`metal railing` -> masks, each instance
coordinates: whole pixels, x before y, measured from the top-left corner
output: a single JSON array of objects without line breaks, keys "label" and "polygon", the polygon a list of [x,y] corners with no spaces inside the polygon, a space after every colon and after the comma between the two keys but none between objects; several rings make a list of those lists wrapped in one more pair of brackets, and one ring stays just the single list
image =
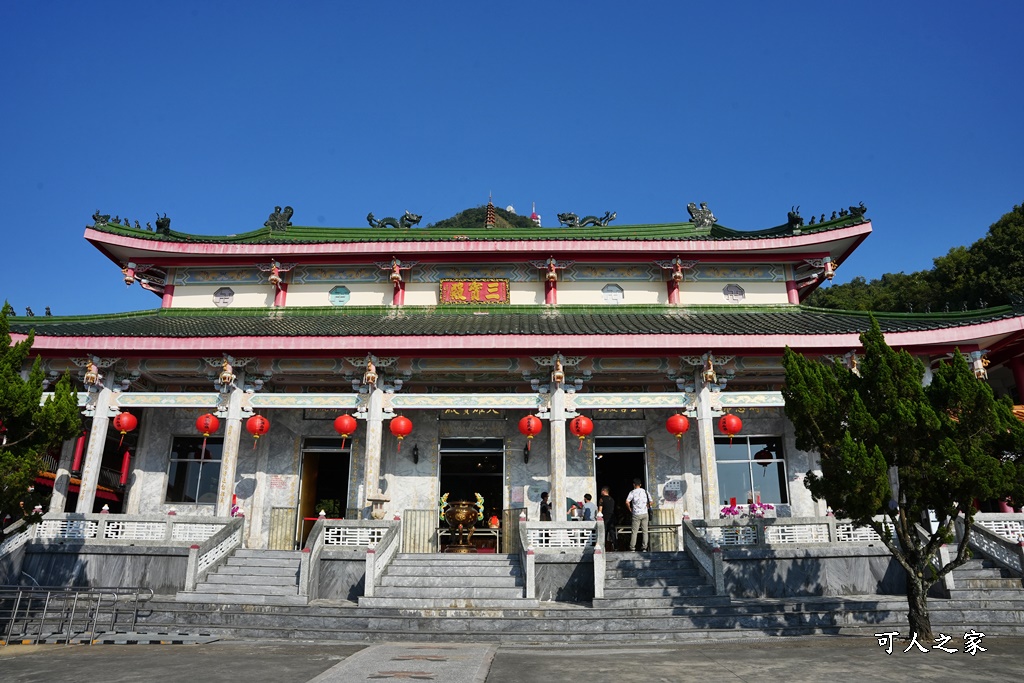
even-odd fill
[{"label": "metal railing", "polygon": [[13,642],[62,642],[67,644],[88,641],[92,644],[100,633],[117,631],[128,632],[135,631],[140,605],[153,598],[153,590],[144,588],[104,587],[42,587],[0,586],[0,632],[4,636],[3,645]]}]

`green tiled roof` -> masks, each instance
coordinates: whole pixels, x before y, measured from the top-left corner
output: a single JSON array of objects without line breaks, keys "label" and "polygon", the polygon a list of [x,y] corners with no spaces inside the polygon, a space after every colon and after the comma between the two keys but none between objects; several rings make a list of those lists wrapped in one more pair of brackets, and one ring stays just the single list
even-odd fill
[{"label": "green tiled roof", "polygon": [[[37,336],[153,337],[314,336],[341,337],[347,336],[470,335],[549,334],[565,335],[698,334],[748,335],[783,334],[837,334],[862,332],[869,326],[867,313],[828,310],[793,305],[672,307],[655,305],[647,306],[597,306],[411,307],[399,309],[388,307],[350,307],[259,309],[161,309],[120,314],[73,317],[9,318],[11,331],[25,333],[34,329]],[[920,331],[953,328],[1023,316],[1024,312],[1008,306],[961,313],[925,314],[880,313],[876,316],[884,332]]]},{"label": "green tiled roof", "polygon": [[[382,228],[333,228],[293,226],[281,231],[272,231],[266,227],[246,233],[222,236],[199,235],[173,231],[166,235],[119,225],[109,224],[89,227],[101,232],[160,242],[236,244],[260,244],[323,243],[390,241],[415,242],[476,240],[491,241],[534,240],[631,240],[695,239],[736,240],[788,236],[795,234],[787,224],[757,231],[740,231],[716,225],[706,228],[698,228],[690,222],[652,225],[611,225],[602,227],[568,228],[561,227],[541,228],[487,229],[483,228],[460,229],[416,228],[406,230]],[[836,229],[865,222],[865,217],[852,215],[801,228],[800,235]]]}]

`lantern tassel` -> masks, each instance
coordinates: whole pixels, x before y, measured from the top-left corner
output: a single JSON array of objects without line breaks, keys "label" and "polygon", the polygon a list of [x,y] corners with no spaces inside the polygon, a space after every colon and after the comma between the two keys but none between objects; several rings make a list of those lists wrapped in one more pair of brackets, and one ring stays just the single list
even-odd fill
[{"label": "lantern tassel", "polygon": [[579,441],[579,445],[578,450],[581,452],[584,441],[584,437],[580,437]]},{"label": "lantern tassel", "polygon": [[208,434],[203,434],[203,440],[200,453],[199,455],[200,459],[205,459],[205,454]]},{"label": "lantern tassel", "polygon": [[347,439],[347,435],[341,435],[343,436],[341,445],[341,449],[344,450],[345,449],[346,439]]}]

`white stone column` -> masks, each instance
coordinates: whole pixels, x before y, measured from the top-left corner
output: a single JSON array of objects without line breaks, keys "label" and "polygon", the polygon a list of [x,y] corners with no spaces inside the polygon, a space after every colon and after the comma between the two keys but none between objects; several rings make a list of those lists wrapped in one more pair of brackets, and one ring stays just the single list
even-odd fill
[{"label": "white stone column", "polygon": [[74,451],[76,442],[79,437],[76,436],[64,442],[56,469],[53,490],[50,500],[49,512],[64,513],[70,481],[70,470],[73,463]]},{"label": "white stone column", "polygon": [[550,434],[550,483],[549,500],[552,506],[552,521],[566,521],[566,425],[565,392],[561,386],[555,387],[553,382],[549,416]]},{"label": "white stone column", "polygon": [[701,473],[703,515],[705,519],[718,519],[720,509],[718,504],[719,500],[714,438],[715,416],[711,401],[711,391],[701,377],[701,372],[698,368],[695,372],[695,383],[699,389],[696,393],[696,410],[699,452]]},{"label": "white stone column", "polygon": [[[113,401],[113,391],[105,384],[97,388],[97,394],[94,406],[95,410],[83,464],[79,494],[76,506],[76,513],[92,513],[94,506],[106,437],[110,421],[110,411]],[[111,372],[111,379],[104,380],[109,384],[113,376]]]},{"label": "white stone column", "polygon": [[244,392],[240,387],[244,384],[244,374],[239,371],[229,397],[221,464],[216,509],[216,516],[223,517],[230,516],[237,469],[237,464],[242,428],[242,400]]},{"label": "white stone column", "polygon": [[375,494],[380,487],[380,469],[384,418],[383,405],[383,391],[375,387],[370,392],[366,420],[367,425],[365,442],[364,473],[362,499],[357,501],[361,508],[361,518],[370,519],[369,512],[370,504],[365,497]]}]

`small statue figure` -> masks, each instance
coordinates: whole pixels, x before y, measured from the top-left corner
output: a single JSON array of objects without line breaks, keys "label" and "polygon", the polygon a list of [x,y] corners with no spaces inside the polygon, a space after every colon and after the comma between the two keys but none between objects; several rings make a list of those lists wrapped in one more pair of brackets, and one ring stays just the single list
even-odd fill
[{"label": "small statue figure", "polygon": [[840,209],[839,212],[839,216],[840,218],[845,217],[848,215],[848,211],[845,209]]},{"label": "small statue figure", "polygon": [[374,363],[369,359],[367,360],[366,371],[364,372],[363,383],[365,385],[375,387],[378,377]]},{"label": "small statue figure", "polygon": [[837,216],[837,212],[835,211],[833,211],[831,215],[830,221],[831,220],[836,220]]},{"label": "small statue figure", "polygon": [[44,315],[48,317],[53,315],[49,306],[46,306],[44,311]]},{"label": "small statue figure", "polygon": [[545,280],[551,282],[557,282],[557,264],[554,258],[550,258],[547,263],[547,270],[545,274]]},{"label": "small statue figure", "polygon": [[135,219],[134,224],[135,229],[140,230],[141,230],[141,226],[139,221]]},{"label": "small statue figure", "polygon": [[818,222],[822,223],[825,222],[825,213],[821,214],[820,221]]},{"label": "small statue figure", "polygon": [[92,217],[94,221],[94,226],[101,226],[110,223],[110,216],[101,214],[98,208]]},{"label": "small statue figure", "polygon": [[233,372],[233,368],[226,357],[222,363],[222,370],[219,376],[219,381],[222,386],[222,390],[225,391],[234,383],[236,376]]},{"label": "small statue figure", "polygon": [[787,216],[787,221],[789,229],[798,229],[804,225],[804,219],[799,215],[800,206],[793,206]]},{"label": "small statue figure", "polygon": [[566,227],[580,227],[579,216],[572,212],[568,212],[566,213],[561,213],[557,214],[557,219],[559,223]]},{"label": "small statue figure", "polygon": [[31,308],[32,307],[26,307],[26,315],[30,317],[34,317],[35,315]]},{"label": "small statue figure", "polygon": [[422,216],[405,210],[404,214],[399,220],[392,217],[387,217],[383,219],[377,220],[371,211],[367,216],[367,220],[370,227],[375,228],[389,227],[400,229],[408,229],[416,225],[422,220]]},{"label": "small statue figure", "polygon": [[854,207],[855,206],[849,206],[849,215],[856,217],[862,217],[866,212],[866,207],[863,202],[860,202],[858,206]]},{"label": "small statue figure", "polygon": [[160,234],[169,234],[170,230],[171,219],[169,219],[165,212],[162,218],[159,213],[157,213],[156,228],[156,232]]},{"label": "small statue figure", "polygon": [[706,359],[702,374],[702,380],[708,384],[717,384],[717,374],[714,368],[713,357],[709,354]]},{"label": "small statue figure", "polygon": [[293,214],[293,208],[287,205],[283,210],[280,206],[275,206],[274,210],[270,215],[264,225],[272,230],[284,230],[293,224],[290,221]]},{"label": "small statue figure", "polygon": [[694,203],[690,202],[687,206],[687,210],[691,218],[691,223],[696,227],[710,227],[714,225],[717,219],[708,207],[706,202],[700,202],[700,209],[698,209]]},{"label": "small statue figure", "polygon": [[150,222],[147,222],[146,225],[146,230],[149,231],[154,231]]},{"label": "small statue figure", "polygon": [[556,359],[553,372],[552,371],[551,381],[558,385],[564,383],[565,379],[565,375],[562,362],[560,359]]},{"label": "small statue figure", "polygon": [[110,221],[112,224],[121,225],[119,214]]},{"label": "small statue figure", "polygon": [[272,286],[277,287],[281,284],[282,280],[280,274],[280,270],[278,262],[272,260],[272,264],[268,281]]},{"label": "small statue figure", "polygon": [[684,278],[683,270],[682,265],[678,258],[673,261],[672,273],[671,277],[674,282],[681,282]]},{"label": "small statue figure", "polygon": [[84,377],[84,383],[89,387],[98,385],[103,376],[99,374],[97,365],[93,361],[89,361],[86,367],[86,371]]},{"label": "small statue figure", "polygon": [[368,223],[371,228],[375,228],[379,227],[379,222],[375,218],[373,212],[368,212],[366,219]]},{"label": "small statue figure", "polygon": [[392,260],[391,272],[389,278],[391,282],[397,284],[402,282],[402,277],[401,273],[400,262],[396,259]]},{"label": "small statue figure", "polygon": [[818,218],[812,215],[808,224],[809,225],[815,225]]}]

